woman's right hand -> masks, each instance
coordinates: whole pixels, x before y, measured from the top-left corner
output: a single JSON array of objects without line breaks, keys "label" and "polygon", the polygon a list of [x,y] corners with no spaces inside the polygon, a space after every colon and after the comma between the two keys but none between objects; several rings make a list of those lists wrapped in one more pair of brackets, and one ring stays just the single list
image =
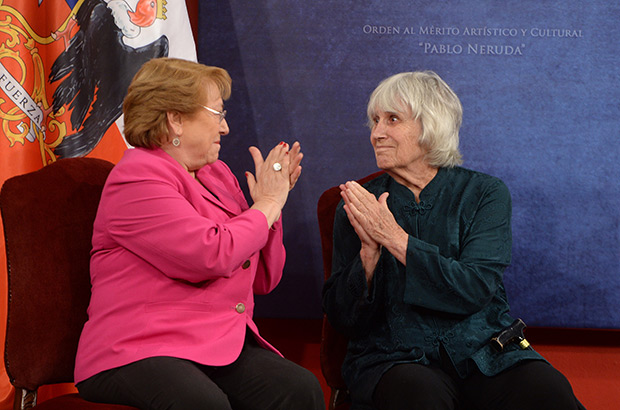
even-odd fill
[{"label": "woman's right hand", "polygon": [[340,185],[341,195],[345,203],[344,208],[346,214],[351,224],[359,238],[361,243],[360,256],[362,264],[364,268],[368,287],[370,289],[374,272],[380,256],[381,249],[381,245],[374,240],[364,229],[360,222],[356,218],[354,213],[351,209],[351,200],[347,195],[347,190],[344,184]]},{"label": "woman's right hand", "polygon": [[[264,213],[268,221],[270,227],[275,221],[279,219],[281,211],[286,202],[290,188],[290,168],[289,148],[288,144],[282,142],[271,150],[264,160],[259,149],[253,146],[249,148],[250,153],[254,161],[255,167],[255,177],[251,172],[246,172],[246,176],[250,194],[254,202],[251,208],[259,210]],[[282,168],[278,171],[274,170],[274,163],[279,163]]]},{"label": "woman's right hand", "polygon": [[408,235],[398,224],[387,204],[389,193],[385,192],[377,198],[363,187],[353,180],[344,184],[340,185],[341,193],[345,204],[344,208],[349,220],[360,238],[362,245],[360,254],[366,273],[367,280],[370,281],[377,262],[381,247],[384,247],[406,267]]}]

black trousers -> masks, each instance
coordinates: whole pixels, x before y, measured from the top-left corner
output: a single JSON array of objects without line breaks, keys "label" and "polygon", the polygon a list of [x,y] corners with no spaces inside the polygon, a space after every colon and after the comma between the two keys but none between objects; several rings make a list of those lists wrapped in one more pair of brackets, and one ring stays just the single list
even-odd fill
[{"label": "black trousers", "polygon": [[259,346],[252,336],[248,336],[240,356],[233,364],[221,367],[203,366],[191,361],[170,357],[155,357],[142,360],[117,368],[102,372],[77,384],[80,395],[87,400],[95,402],[121,404],[133,406],[143,410],[290,410],[325,410],[323,393],[316,377],[309,371]]},{"label": "black trousers", "polygon": [[452,369],[443,369],[438,366],[426,366],[418,364],[403,364],[394,366],[383,375],[374,392],[373,400],[376,407],[381,410],[523,410],[572,410],[583,409],[574,395],[568,380],[558,371],[546,362],[540,361],[525,361],[493,377],[489,377],[477,372],[464,380],[455,375]]}]

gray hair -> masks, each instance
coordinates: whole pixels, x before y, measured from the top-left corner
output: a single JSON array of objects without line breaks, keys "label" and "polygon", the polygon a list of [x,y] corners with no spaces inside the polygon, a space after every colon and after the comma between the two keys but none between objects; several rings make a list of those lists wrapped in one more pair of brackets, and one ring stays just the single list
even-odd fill
[{"label": "gray hair", "polygon": [[396,113],[420,120],[423,130],[418,142],[422,148],[427,150],[427,158],[429,165],[436,167],[452,167],[462,164],[462,157],[459,151],[459,131],[462,121],[462,106],[457,96],[447,84],[435,73],[431,71],[419,71],[395,74],[383,80],[371,94],[367,109],[369,128],[373,128],[379,111]]}]

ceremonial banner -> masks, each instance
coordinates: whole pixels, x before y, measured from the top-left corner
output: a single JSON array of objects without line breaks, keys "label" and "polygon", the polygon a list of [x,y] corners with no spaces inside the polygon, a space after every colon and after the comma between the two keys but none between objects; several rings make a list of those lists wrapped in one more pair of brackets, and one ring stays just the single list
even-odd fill
[{"label": "ceremonial banner", "polygon": [[[196,60],[196,51],[185,3],[180,0],[0,0],[0,143],[0,185],[12,176],[36,170],[61,158],[92,156],[116,162],[127,147],[122,137],[122,102],[132,77],[145,61],[162,55]],[[6,302],[6,267],[5,250],[3,244],[0,251],[1,295],[0,321],[4,330]],[[11,408],[12,390],[2,366],[0,382],[0,408]],[[33,258],[39,244],[33,244]]]},{"label": "ceremonial banner", "polygon": [[435,70],[455,91],[465,107],[460,140],[466,167],[495,175],[507,183],[513,198],[513,262],[504,277],[513,312],[531,326],[620,328],[620,142],[620,3],[616,1],[473,0],[469,1],[398,0],[365,2],[350,0],[313,2],[298,0],[221,0],[200,3],[200,27],[199,60],[228,68],[233,78],[233,95],[227,106],[231,134],[222,141],[221,155],[241,178],[244,170],[251,167],[245,147],[255,143],[265,151],[281,140],[301,142],[304,151],[303,174],[284,209],[287,264],[283,281],[273,294],[258,301],[257,313],[268,316],[321,317],[320,294],[323,278],[316,209],[317,199],[324,189],[377,171],[365,115],[369,95],[383,78],[402,71]]}]

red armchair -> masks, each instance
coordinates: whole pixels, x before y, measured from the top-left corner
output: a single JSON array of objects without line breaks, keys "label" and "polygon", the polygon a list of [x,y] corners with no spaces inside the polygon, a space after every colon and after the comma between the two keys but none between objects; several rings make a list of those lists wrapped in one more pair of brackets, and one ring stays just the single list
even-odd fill
[{"label": "red armchair", "polygon": [[42,385],[73,382],[73,370],[78,340],[87,315],[86,311],[90,298],[89,264],[93,224],[104,183],[114,164],[103,160],[88,158],[72,158],[60,160],[32,173],[14,177],[5,182],[0,193],[0,208],[4,228],[8,277],[8,312],[5,347],[5,365],[10,381],[16,389],[14,409],[62,410],[138,410],[132,407],[91,403],[80,398],[79,394],[68,394],[54,398],[37,405],[37,389]]}]

